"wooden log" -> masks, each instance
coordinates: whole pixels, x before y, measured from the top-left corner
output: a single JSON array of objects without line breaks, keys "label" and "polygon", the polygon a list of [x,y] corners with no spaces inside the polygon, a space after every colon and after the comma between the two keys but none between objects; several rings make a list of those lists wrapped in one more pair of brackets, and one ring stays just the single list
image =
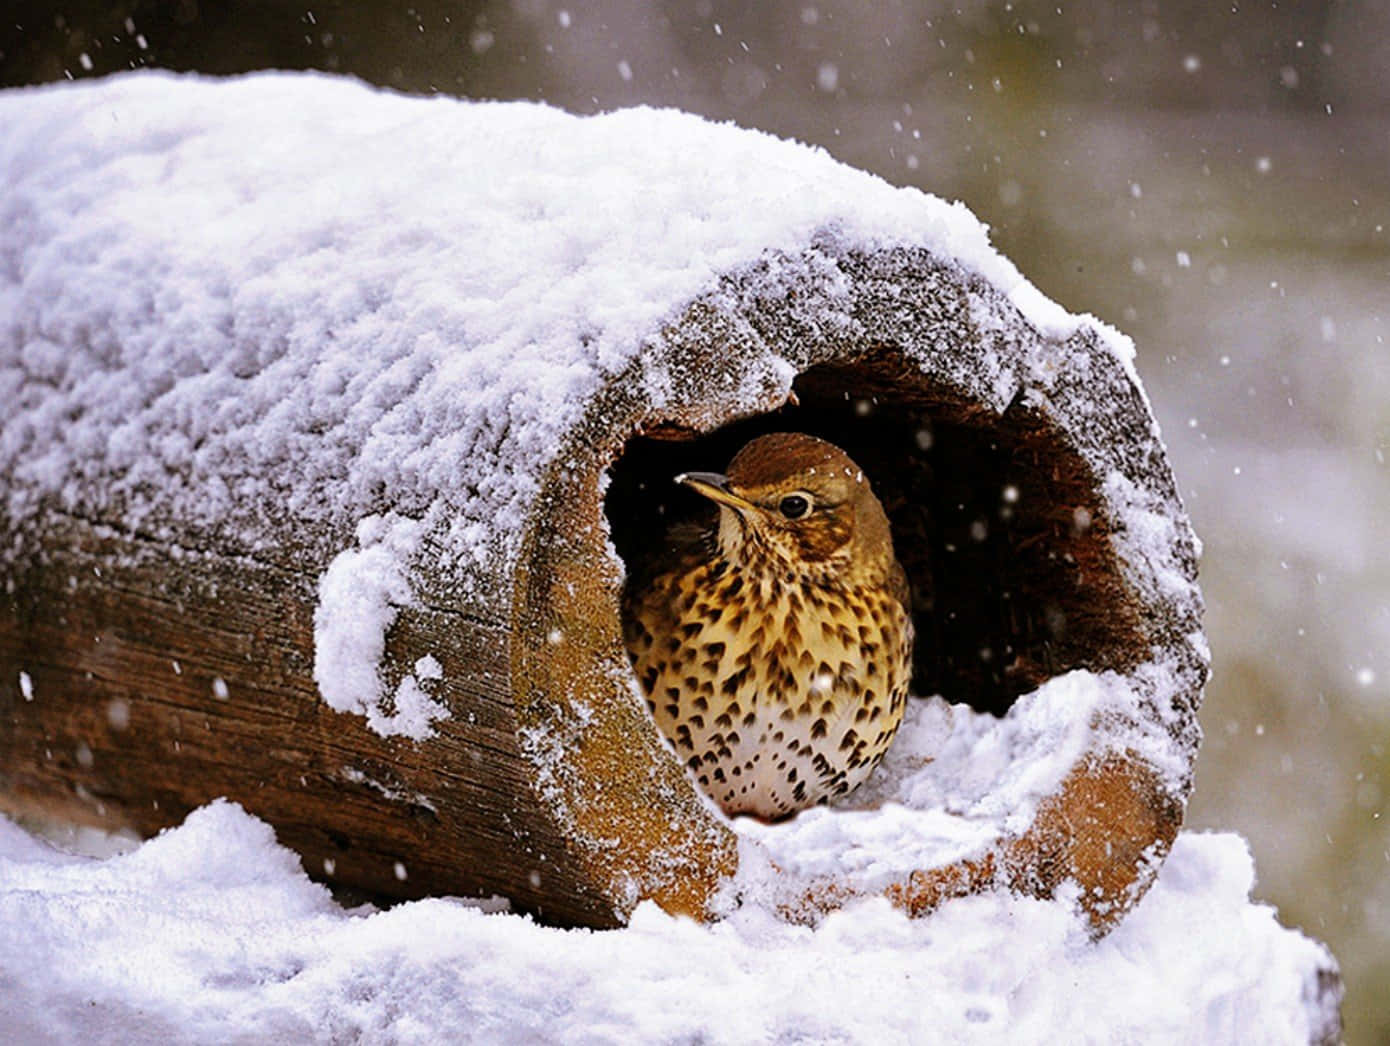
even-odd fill
[{"label": "wooden log", "polygon": [[[139,77],[101,87],[43,92],[0,106],[24,130],[0,161],[12,173],[2,292],[17,306],[2,353],[15,408],[1,431],[0,809],[152,833],[221,795],[271,822],[313,875],[379,896],[499,893],[555,922],[617,926],[642,898],[703,918],[718,913],[739,881],[748,846],[695,792],[638,699],[621,640],[619,587],[683,506],[670,478],[686,468],[720,468],[749,436],[782,428],[806,431],[843,445],[874,480],[914,587],[916,688],[1009,721],[1022,696],[1076,669],[1123,679],[1128,704],[1082,725],[1089,740],[1024,826],[1001,816],[996,834],[968,854],[876,884],[788,873],[778,889],[790,914],[804,918],[872,889],[919,913],[952,895],[1000,885],[1046,897],[1074,880],[1099,931],[1141,897],[1179,827],[1198,736],[1196,711],[1206,673],[1194,544],[1148,405],[1117,335],[1051,313],[999,288],[1008,267],[968,238],[958,255],[931,229],[962,217],[932,199],[902,195],[797,147],[667,113],[576,119],[545,110],[388,98],[351,85],[261,77],[215,86]],[[391,187],[387,258],[337,237],[343,219],[307,192],[296,235],[265,248],[261,199],[308,188],[349,192],[337,160],[358,134],[345,106],[424,166],[411,185]],[[719,144],[688,192],[654,201],[634,190],[597,217],[581,197],[596,156],[637,187],[672,176],[661,149],[641,142],[657,130]],[[162,199],[239,198],[248,231],[231,245],[197,225],[151,230],[130,214],[154,155]],[[326,649],[356,627],[330,584],[359,590],[380,626],[361,715]],[[482,187],[454,208],[421,204],[410,188],[445,176],[420,144],[422,115],[438,122]],[[724,216],[689,249],[702,260],[692,278],[653,238],[699,212]],[[794,219],[760,234],[761,215],[815,176],[823,199],[783,203]],[[417,339],[378,366],[385,313]],[[75,289],[81,274],[125,283],[114,301]],[[495,184],[531,177],[536,197],[493,199]],[[112,111],[142,114],[127,138],[95,122]],[[442,261],[459,269],[443,296],[422,296]],[[891,237],[873,208],[921,215]],[[741,176],[752,155],[774,173],[756,192]],[[257,146],[229,167],[226,151],[255,125]],[[69,135],[99,137],[75,173]],[[632,281],[670,300],[633,311]],[[564,145],[539,158],[530,145],[543,130]],[[52,219],[53,184],[67,177],[62,221]],[[651,259],[607,258],[610,237]],[[572,273],[586,274],[585,296],[563,297]],[[301,412],[281,419],[275,381]],[[324,244],[324,264],[305,263],[305,242]],[[191,311],[169,304],[196,292],[208,300]],[[585,237],[555,237],[567,220]]]}]

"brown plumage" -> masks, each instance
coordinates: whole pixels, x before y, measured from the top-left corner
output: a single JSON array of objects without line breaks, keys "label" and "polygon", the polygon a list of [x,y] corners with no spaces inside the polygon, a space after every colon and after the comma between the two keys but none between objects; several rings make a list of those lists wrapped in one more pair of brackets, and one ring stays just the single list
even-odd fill
[{"label": "brown plumage", "polygon": [[624,595],[627,648],[656,723],[671,740],[697,782],[726,812],[774,820],[857,787],[880,761],[901,722],[909,680],[913,634],[905,576],[894,555],[887,517],[858,466],[836,446],[803,434],[779,433],[754,439],[735,456],[726,474],[688,473],[675,478],[717,504],[718,518],[710,528],[676,528],[650,577],[632,579]]}]

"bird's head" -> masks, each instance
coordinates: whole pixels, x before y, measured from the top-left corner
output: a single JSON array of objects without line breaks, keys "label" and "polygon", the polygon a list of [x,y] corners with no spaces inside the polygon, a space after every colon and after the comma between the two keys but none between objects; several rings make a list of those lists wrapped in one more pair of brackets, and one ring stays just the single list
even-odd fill
[{"label": "bird's head", "polygon": [[895,563],[887,518],[865,475],[850,457],[831,443],[800,433],[774,433],[752,440],[735,455],[726,474],[690,472],[675,479],[715,502],[720,510],[718,541],[723,555],[746,566],[846,583],[871,582],[888,575]]}]

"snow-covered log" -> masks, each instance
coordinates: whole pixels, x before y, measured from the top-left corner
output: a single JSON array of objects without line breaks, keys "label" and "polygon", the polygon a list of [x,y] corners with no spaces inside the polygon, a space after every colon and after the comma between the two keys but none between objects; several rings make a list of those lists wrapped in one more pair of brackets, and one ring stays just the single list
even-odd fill
[{"label": "snow-covered log", "polygon": [[[844,167],[819,151],[676,113],[635,109],[584,119],[539,106],[405,98],[326,78],[272,75],[222,82],[143,75],[0,96],[0,572],[0,807],[152,833],[221,795],[270,821],[316,876],[378,894],[498,893],[553,920],[613,926],[642,898],[705,917],[756,893],[800,918],[874,891],[919,912],[950,896],[998,886],[1047,897],[1073,882],[1098,931],[1109,926],[1151,882],[1177,830],[1190,783],[1206,664],[1194,541],[1124,337],[1049,303],[992,249],[967,210]],[[719,469],[751,433],[802,429],[841,444],[865,467],[888,510],[915,598],[918,698],[887,762],[855,796],[777,826],[726,821],[699,798],[644,710],[623,649],[618,595],[625,570],[649,554],[678,501],[671,477],[686,468]]]}]

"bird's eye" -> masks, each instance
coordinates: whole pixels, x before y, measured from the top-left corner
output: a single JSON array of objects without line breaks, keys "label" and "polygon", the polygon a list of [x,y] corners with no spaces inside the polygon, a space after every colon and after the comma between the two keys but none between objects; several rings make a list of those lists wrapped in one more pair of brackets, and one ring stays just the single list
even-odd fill
[{"label": "bird's eye", "polygon": [[811,506],[810,501],[805,496],[798,494],[785,496],[779,503],[779,510],[787,519],[798,519],[807,514]]}]

